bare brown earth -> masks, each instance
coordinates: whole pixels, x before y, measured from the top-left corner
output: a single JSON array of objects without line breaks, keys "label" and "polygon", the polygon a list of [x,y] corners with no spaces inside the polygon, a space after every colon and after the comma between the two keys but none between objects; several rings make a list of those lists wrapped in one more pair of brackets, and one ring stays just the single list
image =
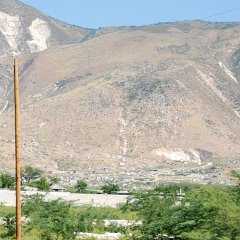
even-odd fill
[{"label": "bare brown earth", "polygon": [[[131,171],[137,173],[138,169],[160,168],[170,170],[183,168],[187,171],[191,164],[176,165],[154,154],[155,149],[203,149],[214,154],[213,161],[219,172],[223,171],[223,177],[238,166],[240,150],[240,100],[239,43],[240,23],[213,23],[197,21],[187,21],[168,24],[159,24],[140,27],[127,27],[96,30],[91,38],[81,42],[67,45],[59,44],[39,53],[23,53],[19,56],[21,65],[20,78],[21,94],[22,160],[24,165],[32,164],[48,171],[77,170],[86,174],[104,171],[109,167],[114,174]],[[0,115],[0,162],[2,170],[12,170],[14,165],[14,150],[12,78],[12,60],[7,57],[0,59],[2,85],[8,83],[9,92],[7,96],[8,106]],[[232,165],[232,160],[237,165]]]}]

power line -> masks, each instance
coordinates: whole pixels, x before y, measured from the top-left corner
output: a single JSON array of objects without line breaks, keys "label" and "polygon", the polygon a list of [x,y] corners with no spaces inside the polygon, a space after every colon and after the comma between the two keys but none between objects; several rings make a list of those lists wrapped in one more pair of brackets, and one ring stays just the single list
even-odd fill
[{"label": "power line", "polygon": [[240,5],[239,7],[234,7],[236,8],[231,9],[221,12],[208,16],[201,19],[201,20],[205,20],[211,18],[221,15],[225,15],[224,14],[232,12],[240,9]]}]

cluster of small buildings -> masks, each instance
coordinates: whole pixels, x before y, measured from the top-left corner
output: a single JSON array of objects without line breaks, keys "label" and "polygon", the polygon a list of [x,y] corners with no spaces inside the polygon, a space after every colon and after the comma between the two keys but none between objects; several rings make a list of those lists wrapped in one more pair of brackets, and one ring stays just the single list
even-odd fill
[{"label": "cluster of small buildings", "polygon": [[183,181],[186,182],[192,182],[204,184],[224,184],[229,185],[234,184],[235,181],[234,178],[228,176],[217,163],[206,162],[200,165],[198,164],[187,164],[180,162],[168,162],[164,167],[160,166],[159,167],[139,168],[134,169],[134,168],[125,169],[124,165],[120,170],[112,167],[106,167],[102,169],[89,169],[85,172],[81,170],[70,170],[62,171],[59,173],[61,185],[66,186],[74,186],[78,180],[84,180],[93,188],[99,189],[99,185],[100,186],[110,183],[114,184],[118,184],[123,190],[132,189],[150,188],[158,185],[164,183],[175,183]]}]

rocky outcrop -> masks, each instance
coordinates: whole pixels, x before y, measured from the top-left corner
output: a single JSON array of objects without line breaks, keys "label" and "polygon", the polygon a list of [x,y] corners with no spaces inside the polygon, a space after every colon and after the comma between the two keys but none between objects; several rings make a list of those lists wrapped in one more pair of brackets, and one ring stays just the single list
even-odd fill
[{"label": "rocky outcrop", "polygon": [[199,164],[206,161],[212,157],[213,157],[213,153],[210,152],[205,150],[199,149],[167,149],[162,148],[151,151],[153,152],[151,153],[160,157],[163,157],[168,160],[186,162],[192,162],[199,163]]},{"label": "rocky outcrop", "polygon": [[64,44],[70,44],[77,43],[93,35],[95,31],[74,26],[58,21],[16,0],[1,0],[0,5],[0,39],[1,37],[6,41],[1,41],[0,48],[0,57],[18,55],[24,52],[38,52],[53,46]]}]

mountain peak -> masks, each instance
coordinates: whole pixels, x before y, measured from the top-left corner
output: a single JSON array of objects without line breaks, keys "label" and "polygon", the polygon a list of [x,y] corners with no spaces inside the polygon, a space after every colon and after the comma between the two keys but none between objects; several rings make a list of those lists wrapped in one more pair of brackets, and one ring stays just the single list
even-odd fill
[{"label": "mountain peak", "polygon": [[1,0],[0,5],[0,38],[1,42],[0,47],[0,56],[17,55],[23,52],[38,52],[46,49],[50,47],[55,45],[66,44],[70,44],[74,43],[79,42],[87,36],[91,31],[86,29],[71,26],[71,25],[63,23],[52,18],[42,13],[31,7],[16,0]]}]

